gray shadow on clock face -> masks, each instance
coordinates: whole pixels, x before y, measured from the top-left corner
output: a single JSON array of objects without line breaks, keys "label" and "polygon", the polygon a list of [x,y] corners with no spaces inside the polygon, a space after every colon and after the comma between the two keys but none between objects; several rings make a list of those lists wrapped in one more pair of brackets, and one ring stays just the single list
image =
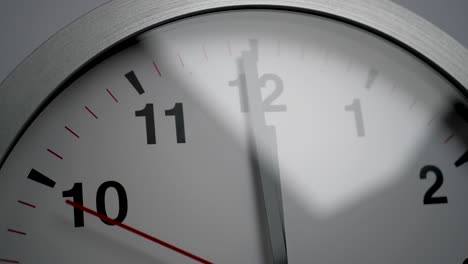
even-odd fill
[{"label": "gray shadow on clock face", "polygon": [[[250,216],[244,211],[244,216],[236,215],[228,221],[252,221],[258,230],[254,233],[239,229],[226,230],[231,243],[242,243],[245,239],[260,242],[264,255],[269,255],[267,220],[263,212],[263,199],[260,182],[256,168],[258,160],[266,160],[274,175],[281,166],[282,189],[286,236],[290,263],[302,263],[306,260],[315,263],[462,263],[468,256],[466,249],[468,238],[462,230],[468,216],[463,209],[467,180],[463,175],[466,168],[462,166],[456,167],[454,163],[468,145],[467,126],[459,111],[454,111],[461,102],[454,102],[439,112],[438,119],[442,128],[433,129],[428,125],[428,131],[419,137],[417,146],[411,150],[411,155],[388,175],[375,175],[375,177],[386,177],[394,179],[374,189],[364,189],[360,198],[343,203],[347,205],[331,213],[322,213],[311,205],[315,201],[304,201],[303,189],[293,189],[287,182],[290,173],[282,163],[281,143],[279,143],[279,163],[268,154],[253,159],[249,176],[251,186],[249,199],[255,198],[255,207],[250,208]],[[247,139],[238,136],[233,130],[229,120],[220,119],[221,108],[214,112],[212,105],[205,105],[190,88],[198,86],[196,82],[180,82],[178,69],[172,72],[166,72],[176,84],[184,102],[196,109],[190,118],[203,122],[203,131],[198,135],[193,131],[194,139],[203,139],[199,147],[211,153],[217,153],[222,148],[221,159],[217,158],[212,162],[217,164],[226,177],[236,177],[247,172],[229,164],[240,157],[226,155],[223,151],[235,152],[245,156],[255,157],[259,154],[250,148],[250,155],[245,155]],[[418,105],[424,105],[427,98],[421,95],[420,90],[409,87],[399,87],[408,98],[419,98]],[[233,188],[227,181],[221,180],[217,183],[211,181],[216,188],[223,189]],[[340,161],[331,156],[324,160],[331,166],[340,166]],[[239,201],[235,194],[223,202],[228,208],[232,206],[229,201]],[[446,143],[447,131],[456,131],[456,137]],[[153,47],[146,52],[153,58],[159,53]],[[337,179],[331,187],[348,188]],[[378,139],[382,141],[391,140],[391,131]],[[365,160],[355,160],[364,167],[369,164]],[[351,174],[346,176],[359,180],[360,174]],[[311,129],[307,125],[290,129]],[[382,153],[394,150],[381,148]],[[269,263],[269,257],[265,257],[264,263]],[[385,164],[388,160],[383,159],[379,161]],[[327,177],[326,173],[318,177]],[[321,115],[328,115],[325,110]],[[310,148],[304,143],[303,148]],[[394,145],[395,150],[401,146]],[[317,173],[311,169],[310,174]],[[247,74],[239,71],[239,75]],[[217,74],[215,68],[212,74]],[[310,163],[316,162],[311,158]]]},{"label": "gray shadow on clock face", "polygon": [[[440,150],[434,143],[434,139],[440,139],[440,135],[429,135],[424,139],[420,149],[396,172],[399,180],[365,196],[361,199],[352,203],[331,218],[325,218],[311,214],[306,204],[297,201],[288,203],[290,212],[296,212],[293,216],[286,215],[286,221],[293,219],[294,224],[289,225],[287,236],[292,239],[288,241],[294,245],[297,255],[291,254],[290,262],[306,256],[300,254],[308,253],[309,259],[323,263],[441,263],[448,260],[452,263],[463,263],[467,257],[466,250],[467,237],[463,229],[467,219],[467,213],[462,209],[466,199],[466,167],[455,168],[455,159],[451,158],[440,159]],[[451,109],[447,109],[444,119],[447,126],[459,132],[460,146],[468,147],[466,123],[461,126],[460,116]],[[283,200],[294,201],[295,193],[285,190]],[[348,175],[352,178],[359,175]]]},{"label": "gray shadow on clock face", "polygon": [[[447,136],[441,131],[433,131],[421,136],[417,150],[413,148],[411,156],[393,174],[383,176],[399,179],[374,190],[364,190],[364,194],[333,214],[324,216],[310,209],[310,201],[304,202],[297,193],[302,191],[283,185],[282,191],[283,199],[286,237],[290,263],[303,263],[306,259],[313,263],[462,263],[468,256],[466,252],[468,237],[462,230],[468,219],[466,212],[462,210],[465,198],[467,179],[463,177],[464,167],[455,168],[453,157],[446,157],[444,147],[451,148],[450,144],[438,144]],[[255,168],[249,173],[244,169],[239,171],[240,166],[249,166],[244,162],[236,167],[231,164],[238,156],[230,156],[227,152],[248,156],[245,142],[239,142],[239,136],[234,134],[229,126],[225,126],[226,120],[218,120],[220,115],[193,98],[192,92],[188,90],[196,84],[188,82],[177,84],[181,98],[195,109],[188,117],[202,125],[202,131],[191,131],[194,140],[200,140],[200,148],[209,153],[217,153],[215,158],[205,166],[205,173],[215,175],[222,173],[224,177],[234,178],[247,173],[251,186],[248,204],[254,202],[255,206],[248,211],[241,210],[224,221],[243,221],[257,228],[256,232],[246,232],[240,227],[226,230],[223,247],[248,241],[256,241],[261,244],[255,250],[262,248],[265,257],[261,263],[270,263],[269,256],[267,221],[263,211],[263,199],[260,181]],[[451,107],[444,110],[440,117],[442,125],[447,131],[457,131],[457,136],[451,144],[458,144],[457,148],[468,147],[467,126],[456,110],[453,103]],[[220,202],[227,208],[239,207],[230,201],[239,201],[241,195],[245,197],[245,192],[233,193],[228,192]],[[233,188],[232,182],[221,179],[217,182],[210,179],[211,187],[221,190]],[[260,159],[267,160],[272,171],[276,172],[279,165],[269,157],[253,158],[254,163]],[[339,161],[329,161],[331,166],[340,166]],[[250,157],[255,157],[258,153],[251,150]],[[359,178],[359,174],[351,174],[346,176]],[[360,160],[361,166],[366,166],[366,160]],[[284,181],[287,176],[282,174],[280,178]],[[167,73],[176,76],[181,73]],[[217,168],[209,169],[215,163]],[[443,177],[443,184],[437,186]],[[460,149],[448,153],[458,153]],[[382,153],[391,150],[381,149]],[[334,184],[341,185],[338,179]],[[446,196],[448,203],[443,202]],[[258,165],[249,164],[254,168]],[[426,195],[428,199],[424,205]],[[279,161],[281,165],[281,152]]]}]

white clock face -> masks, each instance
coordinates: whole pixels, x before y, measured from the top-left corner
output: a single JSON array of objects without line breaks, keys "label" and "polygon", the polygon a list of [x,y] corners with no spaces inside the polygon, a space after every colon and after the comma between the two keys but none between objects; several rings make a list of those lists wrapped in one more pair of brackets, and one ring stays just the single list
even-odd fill
[{"label": "white clock face", "polygon": [[445,78],[410,53],[375,35],[344,23],[312,15],[283,11],[245,10],[220,12],[187,18],[149,30],[83,72],[46,106],[19,140],[0,170],[0,263],[278,263],[277,257],[287,250],[287,264],[309,263],[463,263],[468,256],[467,178],[466,113],[464,99]]}]

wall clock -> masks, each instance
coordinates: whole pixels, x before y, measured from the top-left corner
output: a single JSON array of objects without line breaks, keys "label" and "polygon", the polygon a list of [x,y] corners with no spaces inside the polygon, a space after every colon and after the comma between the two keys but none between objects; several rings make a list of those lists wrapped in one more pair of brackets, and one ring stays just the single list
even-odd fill
[{"label": "wall clock", "polygon": [[0,171],[0,263],[345,263],[468,263],[468,216],[466,212],[468,152],[466,95],[468,57],[466,49],[431,24],[389,1],[345,1],[317,0],[163,1],[111,1],[67,26],[33,53],[0,86],[0,152],[2,156]]}]

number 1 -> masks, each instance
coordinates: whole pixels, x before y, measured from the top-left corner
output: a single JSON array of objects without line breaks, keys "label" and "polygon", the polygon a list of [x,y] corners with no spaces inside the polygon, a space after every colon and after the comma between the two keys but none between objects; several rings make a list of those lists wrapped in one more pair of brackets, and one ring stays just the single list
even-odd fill
[{"label": "number 1", "polygon": [[156,144],[155,120],[154,115],[154,109],[153,104],[147,104],[144,109],[135,112],[136,117],[145,117],[146,124],[147,144]]},{"label": "number 1", "polygon": [[[62,196],[65,197],[72,197],[74,202],[78,204],[83,205],[83,192],[82,183],[75,183],[72,189],[65,191],[63,191]],[[84,212],[78,208],[74,208],[74,223],[75,227],[83,227],[84,225]]]},{"label": "number 1", "polygon": [[365,131],[363,117],[361,103],[359,99],[354,99],[353,103],[350,105],[345,106],[345,111],[350,112],[354,112],[356,125],[357,133],[358,137],[365,137]]},{"label": "number 1", "polygon": [[168,116],[173,116],[175,117],[175,121],[176,133],[177,143],[186,143],[185,136],[185,129],[184,120],[183,107],[182,103],[176,103],[174,107],[174,108],[165,111],[165,115]]},{"label": "number 1", "polygon": [[229,82],[229,86],[234,87],[238,87],[239,89],[240,105],[240,109],[242,113],[246,113],[249,112],[248,97],[246,83],[246,79],[245,74],[240,74],[238,78],[238,79]]}]

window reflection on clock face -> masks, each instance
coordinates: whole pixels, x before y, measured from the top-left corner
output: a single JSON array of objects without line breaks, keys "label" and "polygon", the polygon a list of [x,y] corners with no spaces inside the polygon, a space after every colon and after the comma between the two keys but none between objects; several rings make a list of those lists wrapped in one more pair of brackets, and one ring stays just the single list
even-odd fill
[{"label": "window reflection on clock face", "polygon": [[467,214],[463,207],[466,198],[466,111],[457,90],[438,73],[408,52],[381,38],[349,25],[318,16],[284,11],[247,10],[213,13],[184,19],[152,29],[138,36],[121,50],[107,57],[79,76],[48,104],[20,139],[0,171],[0,208],[2,212],[0,243],[0,262],[25,263],[103,263],[200,263],[197,259],[156,243],[152,243],[117,225],[65,203],[70,200],[118,222],[138,229],[212,263],[271,263],[265,215],[261,176],[273,177],[281,188],[279,202],[284,224],[289,263],[462,263],[468,257]]}]

